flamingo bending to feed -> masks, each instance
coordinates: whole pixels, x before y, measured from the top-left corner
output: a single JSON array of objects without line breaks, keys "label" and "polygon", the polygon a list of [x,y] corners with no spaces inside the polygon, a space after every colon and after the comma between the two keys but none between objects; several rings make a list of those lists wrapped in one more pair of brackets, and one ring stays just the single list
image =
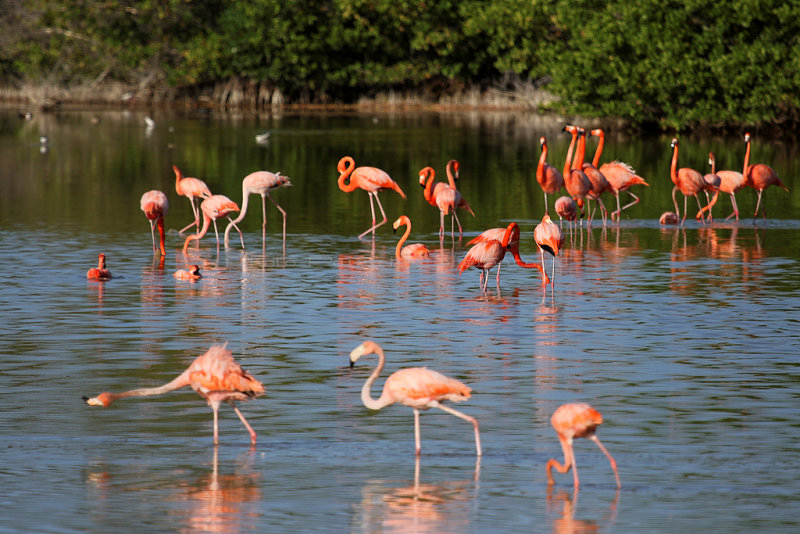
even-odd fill
[{"label": "flamingo bending to feed", "polygon": [[199,210],[195,203],[195,198],[208,198],[212,195],[206,183],[198,178],[188,177],[184,177],[181,171],[177,166],[173,165],[172,168],[176,177],[176,183],[175,188],[178,195],[185,196],[189,199],[195,219],[194,221],[179,231],[180,235],[194,224],[199,232],[200,224]]},{"label": "flamingo bending to feed", "polygon": [[416,243],[403,246],[410,234],[411,228],[411,223],[409,218],[405,215],[401,215],[393,224],[393,228],[395,232],[399,226],[405,225],[406,229],[403,235],[398,242],[396,246],[396,258],[412,258],[427,257],[430,253],[429,249],[423,244]]},{"label": "flamingo bending to feed", "polygon": [[234,361],[231,351],[227,350],[225,345],[213,345],[206,353],[198,357],[183,373],[173,380],[159,387],[136,389],[119,393],[102,393],[95,397],[83,399],[90,405],[107,407],[117,400],[123,398],[161,395],[184,387],[189,386],[207,401],[214,413],[214,444],[218,445],[218,409],[222,402],[229,402],[249,433],[252,445],[256,443],[256,434],[233,401],[246,401],[264,394],[265,390],[262,384],[243,369]]},{"label": "flamingo bending to feed", "polygon": [[702,174],[695,170],[690,168],[682,168],[678,169],[677,165],[678,159],[679,143],[677,139],[673,138],[671,144],[673,151],[670,174],[672,182],[675,184],[673,188],[672,195],[676,214],[680,214],[676,197],[676,193],[679,189],[684,196],[684,212],[681,222],[682,226],[687,216],[687,208],[688,196],[694,196],[697,202],[699,210],[698,217],[705,222],[702,211],[702,207],[697,194],[701,191],[705,190],[708,184],[704,179]]},{"label": "flamingo bending to feed", "polygon": [[555,271],[555,257],[563,247],[565,238],[559,226],[551,220],[549,216],[545,214],[541,222],[534,228],[534,240],[541,253],[541,260],[543,272],[544,272],[544,252],[546,251],[553,256],[552,273],[550,279],[551,287],[554,287]]},{"label": "flamingo bending to feed", "polygon": [[[789,190],[781,181],[778,177],[777,173],[769,166],[765,164],[759,164],[749,165],[750,155],[750,134],[746,132],[745,137],[746,148],[743,171],[744,179],[744,185],[751,187],[757,191],[757,203],[753,221],[755,224],[761,203],[763,191],[772,184],[782,188],[788,192]],[[766,222],[766,217],[765,206],[762,210],[762,216]]]},{"label": "flamingo bending to feed", "polygon": [[577,219],[577,206],[574,200],[568,196],[561,196],[556,201],[554,207],[560,219],[560,221],[567,220],[570,224]]},{"label": "flamingo bending to feed", "polygon": [[289,178],[278,173],[274,173],[266,171],[256,171],[245,177],[242,182],[243,198],[241,209],[238,217],[230,222],[226,228],[224,238],[224,243],[226,247],[228,246],[230,229],[243,219],[246,214],[249,202],[249,196],[252,194],[260,194],[262,202],[262,241],[266,240],[266,227],[267,221],[265,199],[268,198],[282,214],[283,218],[283,242],[285,248],[286,232],[286,219],[287,215],[286,211],[271,198],[269,192],[280,187],[288,187],[292,185]]},{"label": "flamingo bending to feed", "polygon": [[[518,226],[514,226],[506,248],[507,251],[511,253],[517,265],[527,269],[533,268],[539,270],[542,275],[542,286],[549,284],[549,278],[539,263],[527,263],[523,261],[519,253],[520,235],[520,231]],[[476,245],[480,243],[495,240],[502,243],[507,228],[493,228],[484,231],[467,243],[467,246]],[[501,264],[498,264],[497,275],[499,281],[499,273]],[[483,279],[483,272],[480,278]]]},{"label": "flamingo bending to feed", "polygon": [[105,255],[103,252],[98,255],[98,268],[92,268],[87,271],[87,279],[99,280],[103,281],[112,279],[111,271],[106,268]]},{"label": "flamingo bending to feed", "polygon": [[540,137],[541,155],[537,166],[536,177],[537,181],[544,192],[545,206],[545,214],[548,214],[548,206],[547,195],[557,193],[560,189],[564,187],[564,178],[558,169],[546,163],[548,149],[545,137]]},{"label": "flamingo bending to feed", "polygon": [[659,219],[659,224],[664,225],[674,225],[678,224],[679,218],[675,212],[667,211],[662,214]]},{"label": "flamingo bending to feed", "polygon": [[457,180],[460,166],[457,160],[450,160],[447,164],[446,168],[448,179],[448,184],[442,182],[434,183],[435,173],[433,167],[426,167],[419,171],[419,183],[424,189],[423,194],[425,199],[433,206],[438,208],[440,212],[440,224],[439,235],[443,238],[444,230],[444,218],[446,214],[451,214],[451,236],[454,236],[454,221],[459,227],[459,236],[463,235],[462,227],[456,213],[457,208],[467,209],[474,218],[474,212],[455,186],[455,180]]},{"label": "flamingo bending to feed", "polygon": [[[650,185],[641,177],[636,174],[636,172],[629,164],[618,161],[606,163],[598,167],[602,153],[604,144],[604,133],[602,129],[595,129],[590,131],[590,135],[598,137],[599,141],[591,164],[600,171],[609,183],[610,189],[616,198],[617,210],[611,213],[612,220],[619,220],[622,211],[634,205],[640,201],[639,197],[634,194],[629,188],[634,185],[640,185],[648,186]],[[622,191],[626,191],[634,200],[620,208],[620,202],[619,195]]]},{"label": "flamingo bending to feed", "polygon": [[197,280],[202,278],[199,267],[198,265],[193,265],[187,270],[178,270],[173,274],[174,278],[181,280]]},{"label": "flamingo bending to feed", "polygon": [[140,206],[151,226],[151,234],[154,254],[157,251],[154,232],[155,226],[159,228],[160,242],[160,252],[162,256],[165,255],[165,237],[164,218],[168,212],[169,205],[167,197],[162,191],[156,190],[152,190],[143,194],[140,201]]},{"label": "flamingo bending to feed", "polygon": [[481,284],[481,289],[485,293],[487,288],[490,269],[497,265],[498,267],[496,278],[499,287],[500,264],[504,257],[515,228],[516,228],[518,233],[518,224],[512,221],[504,231],[501,239],[490,239],[478,242],[469,250],[464,258],[458,265],[458,275],[472,266],[481,270],[480,280]]},{"label": "flamingo bending to feed", "polygon": [[549,485],[555,483],[550,470],[554,467],[560,473],[567,473],[571,467],[573,471],[575,489],[579,489],[579,478],[573,448],[573,438],[586,438],[595,442],[608,459],[614,472],[617,486],[621,488],[616,462],[596,436],[596,428],[603,422],[602,415],[587,403],[571,403],[561,405],[554,413],[551,418],[552,425],[556,431],[565,457],[563,466],[555,459],[551,459],[547,462],[546,471]]},{"label": "flamingo bending to feed", "polygon": [[[373,167],[355,167],[354,158],[345,155],[337,164],[337,170],[340,174],[337,183],[341,191],[348,192],[353,192],[357,187],[367,191],[369,197],[372,216],[372,226],[358,236],[359,240],[368,233],[372,232],[374,237],[375,229],[387,222],[387,218],[378,196],[378,192],[385,189],[395,190],[405,200],[406,195],[395,181],[383,170]],[[378,205],[383,218],[381,222],[377,223],[374,209],[373,196]]]},{"label": "flamingo bending to feed", "polygon": [[419,456],[421,451],[420,438],[419,411],[431,408],[437,408],[470,422],[474,429],[476,450],[478,457],[482,454],[480,441],[478,420],[443,404],[443,401],[461,402],[471,397],[471,389],[459,381],[424,367],[418,367],[402,369],[393,373],[386,379],[381,396],[377,399],[372,399],[370,391],[372,385],[380,374],[385,364],[385,356],[382,347],[373,341],[365,341],[350,353],[350,365],[351,369],[360,357],[371,354],[377,354],[379,359],[378,365],[364,384],[361,394],[362,401],[368,409],[379,410],[391,404],[400,403],[413,409],[415,420],[415,455]]},{"label": "flamingo bending to feed", "polygon": [[[238,205],[227,197],[223,195],[212,195],[201,203],[200,207],[204,217],[203,225],[198,233],[188,236],[185,241],[183,249],[185,255],[190,241],[200,239],[206,234],[211,223],[213,220],[217,244],[219,247],[219,241],[216,223],[217,218],[227,217],[230,220],[229,214],[239,211]],[[244,248],[243,237],[237,225],[233,224],[239,233],[243,248]]]}]

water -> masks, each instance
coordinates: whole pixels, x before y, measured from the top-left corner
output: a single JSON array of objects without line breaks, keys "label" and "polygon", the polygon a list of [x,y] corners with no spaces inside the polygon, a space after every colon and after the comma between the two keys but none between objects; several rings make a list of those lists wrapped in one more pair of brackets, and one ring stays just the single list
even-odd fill
[{"label": "water", "polygon": [[[3,284],[0,382],[7,408],[0,413],[0,472],[3,531],[419,532],[566,531],[796,531],[800,486],[798,384],[798,279],[796,147],[760,141],[757,154],[773,165],[792,191],[767,190],[768,222],[754,227],[750,219],[662,230],[655,220],[671,203],[668,175],[669,139],[620,140],[606,149],[631,162],[653,184],[620,223],[572,233],[557,266],[555,293],[541,291],[536,272],[503,266],[499,291],[492,272],[487,296],[480,294],[477,271],[455,272],[467,239],[485,228],[520,222],[523,258],[537,258],[530,234],[542,211],[541,192],[526,169],[538,159],[538,134],[560,139],[557,124],[486,116],[271,116],[247,120],[162,116],[148,135],[139,114],[107,113],[94,125],[88,113],[23,120],[5,114],[0,131],[0,244]],[[268,242],[262,248],[257,198],[243,224],[247,249],[217,247],[208,235],[184,257],[176,230],[192,220],[187,200],[174,195],[172,163],[240,203],[240,179],[257,168],[283,171],[295,184],[272,195],[289,213],[287,252],[281,253],[278,212],[268,204]],[[386,374],[403,367],[425,365],[466,382],[475,394],[457,408],[479,419],[485,456],[477,463],[470,424],[439,411],[422,413],[422,459],[415,463],[412,410],[398,405],[373,413],[360,403],[360,389],[376,360],[367,356],[350,370],[347,354],[366,337],[381,343],[388,354]],[[268,394],[241,407],[259,437],[255,450],[230,407],[221,408],[219,449],[211,446],[212,412],[193,391],[122,401],[107,409],[86,407],[81,396],[163,384],[214,343],[226,342],[238,361],[265,384]],[[389,168],[410,198],[381,194],[391,221],[404,210],[413,220],[412,238],[436,250],[429,259],[410,263],[393,259],[394,236],[383,226],[374,242],[354,239],[370,223],[366,194],[342,194],[335,185],[337,159],[348,152],[359,162]],[[598,434],[619,464],[622,490],[615,492],[613,474],[601,452],[587,440],[575,441],[582,491],[574,496],[571,475],[559,475],[549,491],[543,465],[562,453],[548,418],[561,403],[587,400],[605,415]],[[428,163],[440,168],[452,156],[462,161],[461,188],[478,216],[462,216],[466,239],[438,242],[438,214],[422,200],[415,174]],[[137,204],[142,192],[162,188],[170,198],[168,253],[163,265],[152,256],[148,226]],[[102,250],[115,277],[105,284],[84,279]],[[175,281],[171,272],[197,262],[205,276],[197,283]],[[734,137],[713,148],[735,166],[742,142]],[[745,190],[736,197],[743,212],[752,213],[756,195]],[[707,151],[703,140],[682,140],[682,154]],[[254,144],[255,133],[273,131],[269,145]],[[563,158],[566,145],[559,139],[551,149]],[[49,135],[48,151],[40,151],[38,136]]]}]

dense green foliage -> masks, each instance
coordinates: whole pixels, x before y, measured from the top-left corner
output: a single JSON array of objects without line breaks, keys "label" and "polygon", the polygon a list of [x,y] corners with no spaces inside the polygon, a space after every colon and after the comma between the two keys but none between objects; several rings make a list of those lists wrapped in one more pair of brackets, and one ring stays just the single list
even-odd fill
[{"label": "dense green foliage", "polygon": [[231,80],[278,90],[291,102],[347,102],[393,88],[434,97],[471,88],[500,88],[508,79],[528,82],[560,97],[556,111],[603,117],[620,117],[634,124],[673,128],[701,125],[797,123],[800,100],[800,3],[775,0],[598,2],[586,0],[442,0],[435,2],[404,0],[277,0],[224,1],[160,0],[4,0],[0,21],[0,83],[8,85],[19,81],[69,86],[119,81],[134,85],[141,92],[168,87],[177,91],[207,87]]}]

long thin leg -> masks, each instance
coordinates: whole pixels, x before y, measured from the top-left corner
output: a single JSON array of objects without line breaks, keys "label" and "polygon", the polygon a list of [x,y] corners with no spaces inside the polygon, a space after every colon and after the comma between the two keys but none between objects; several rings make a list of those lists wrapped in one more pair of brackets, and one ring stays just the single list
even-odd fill
[{"label": "long thin leg", "polygon": [[151,234],[152,240],[153,252],[155,255],[156,251],[156,247],[154,234],[155,222],[155,221],[149,220],[151,228]]},{"label": "long thin leg", "polygon": [[[240,239],[242,246],[243,251],[245,248],[242,232],[241,231],[238,227],[229,216],[228,219],[233,226],[236,229],[240,236]],[[216,222],[215,224],[215,232],[216,230]]]},{"label": "long thin leg", "polygon": [[678,186],[674,186],[672,192],[672,197],[676,215],[679,219],[680,217],[680,212],[677,201],[676,194],[678,190]]},{"label": "long thin leg", "polygon": [[608,459],[614,472],[617,486],[618,488],[621,487],[620,479],[618,473],[616,462],[614,459],[602,444],[595,434],[588,438],[595,442]]},{"label": "long thin leg", "polygon": [[555,264],[556,258],[554,255],[553,258],[552,270],[551,281],[551,287],[554,287],[555,275]]},{"label": "long thin leg", "polygon": [[219,442],[218,435],[218,415],[219,403],[212,403],[211,407],[213,411],[213,425],[214,423],[213,432],[213,444],[217,446]]},{"label": "long thin leg", "polygon": [[634,205],[640,201],[639,197],[637,196],[629,190],[625,190],[635,199],[633,201],[623,206],[620,211],[624,210]]},{"label": "long thin leg", "polygon": [[196,226],[196,233],[199,233],[200,226],[199,219],[199,213],[197,208],[194,202],[194,197],[189,197],[190,202],[194,216],[194,221],[179,231],[179,234],[183,234],[186,230],[192,226]]},{"label": "long thin leg", "polygon": [[683,217],[681,221],[681,225],[683,225],[685,221],[687,215],[688,209],[688,198],[685,194],[684,197],[684,212]]},{"label": "long thin leg", "polygon": [[440,229],[439,231],[440,239],[443,239],[443,235],[444,229],[443,231],[444,219],[445,215],[444,211],[440,211]]},{"label": "long thin leg", "polygon": [[735,217],[738,222],[739,218],[739,213],[737,205],[735,199],[735,195],[732,193],[730,194],[733,211],[726,219],[727,220],[735,216]]},{"label": "long thin leg", "polygon": [[[287,212],[278,204],[271,197],[267,192],[267,196],[281,213],[283,217],[283,240],[285,245],[286,235],[286,228]],[[266,226],[266,212],[264,214],[265,228]]]},{"label": "long thin leg", "polygon": [[[755,224],[757,219],[757,217],[761,203],[763,190],[758,190],[757,193],[757,203],[754,215],[753,224]],[[766,221],[765,207],[764,209],[762,206],[762,214],[764,218],[764,221]]]},{"label": "long thin leg", "polygon": [[415,456],[419,457],[421,453],[420,428],[419,415],[420,417],[419,409],[413,408],[414,415],[415,419]]},{"label": "long thin leg", "polygon": [[458,218],[454,206],[452,214],[451,223],[451,236],[454,232],[453,225],[453,221],[452,219],[455,219],[455,221],[458,225],[459,229],[459,232],[460,238],[463,234],[462,227]]},{"label": "long thin leg", "polygon": [[262,196],[262,244],[266,239],[266,233],[267,219],[266,215],[265,196]]},{"label": "long thin leg", "polygon": [[475,437],[476,452],[478,456],[482,456],[481,441],[480,443],[479,426],[478,421],[474,417],[467,415],[448,406],[441,404],[437,403],[435,406],[451,414],[470,422],[473,425]]},{"label": "long thin leg", "polygon": [[[371,227],[357,237],[360,239],[365,235],[370,232],[375,233],[375,229],[387,222],[387,218],[383,209],[380,201],[378,197],[377,193],[367,192],[370,198],[370,202],[372,217],[373,226]],[[380,223],[376,223],[376,219],[372,197],[374,197],[378,205],[381,212],[383,218]]]},{"label": "long thin leg", "polygon": [[616,220],[619,221],[621,212],[622,210],[620,207],[619,191],[614,192],[616,198],[617,210],[613,212],[612,211],[611,217],[613,222],[616,214]]},{"label": "long thin leg", "polygon": [[[700,215],[701,219],[704,223],[705,225],[705,218],[703,214],[702,207],[698,196],[696,194],[694,195],[698,205],[699,211],[698,210],[698,215]],[[709,212],[710,214],[710,209]]]},{"label": "long thin leg", "polygon": [[250,435],[251,440],[251,444],[256,444],[256,434],[236,405],[231,400],[230,403],[236,413],[248,431]]}]

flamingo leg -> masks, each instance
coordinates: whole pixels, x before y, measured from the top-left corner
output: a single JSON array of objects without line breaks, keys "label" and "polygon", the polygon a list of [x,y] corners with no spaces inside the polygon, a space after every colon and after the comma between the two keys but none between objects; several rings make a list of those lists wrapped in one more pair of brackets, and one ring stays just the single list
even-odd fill
[{"label": "flamingo leg", "polygon": [[613,222],[615,219],[615,214],[616,216],[616,220],[618,221],[622,210],[620,206],[619,192],[617,191],[614,193],[616,198],[617,210],[613,212],[612,211],[611,217]]},{"label": "flamingo leg", "polygon": [[236,405],[231,400],[230,403],[236,413],[248,431],[250,435],[251,440],[251,444],[256,445],[256,434],[243,415]]},{"label": "flamingo leg", "polygon": [[552,476],[551,469],[554,467],[556,471],[563,474],[568,472],[573,464],[573,459],[571,453],[571,443],[566,439],[559,436],[559,440],[561,445],[564,456],[564,465],[560,464],[556,459],[550,459],[546,466],[546,472],[548,480],[548,484],[554,484],[554,480]]},{"label": "flamingo leg", "polygon": [[683,225],[685,221],[687,215],[688,207],[688,198],[685,194],[684,197],[684,212],[683,217],[681,221],[681,225]]},{"label": "flamingo leg", "polygon": [[213,445],[219,445],[218,432],[218,416],[219,402],[212,402],[211,405],[213,412]]},{"label": "flamingo leg", "polygon": [[[238,227],[229,216],[228,219],[229,220],[231,225],[236,229],[240,236],[240,240],[244,251],[245,247],[241,230]],[[216,223],[215,225],[215,232],[216,230]]]},{"label": "flamingo leg", "polygon": [[628,194],[635,199],[633,201],[623,206],[620,210],[620,212],[634,205],[640,201],[639,197],[637,196],[629,190],[627,190]]},{"label": "flamingo leg", "polygon": [[444,230],[443,229],[445,212],[441,211],[440,212],[440,228],[439,233],[440,239],[442,239]]},{"label": "flamingo leg", "polygon": [[545,215],[548,215],[548,205],[547,194],[548,193],[544,192],[544,199],[545,211]]},{"label": "flamingo leg", "polygon": [[263,194],[262,197],[262,244],[266,239],[266,233],[267,219],[266,212],[265,197]]},{"label": "flamingo leg", "polygon": [[[285,245],[286,235],[286,226],[287,214],[285,210],[278,204],[274,200],[267,192],[266,195],[273,203],[276,207],[281,213],[283,217],[283,240]],[[266,228],[266,214],[264,211],[264,225]]]},{"label": "flamingo leg", "polygon": [[[700,202],[699,198],[695,193],[695,198],[697,202],[698,206],[699,209],[698,214],[705,225],[705,218],[703,213],[703,209]],[[708,199],[707,191],[706,195]],[[710,214],[710,209],[709,212]]]},{"label": "flamingo leg", "polygon": [[477,419],[476,419],[450,407],[437,402],[437,403],[433,405],[448,413],[470,422],[473,426],[475,438],[476,452],[478,456],[482,455],[481,445],[479,431],[479,425]]},{"label": "flamingo leg", "polygon": [[680,217],[680,209],[679,211],[676,195],[678,188],[677,186],[674,186],[672,192],[672,197],[676,215],[679,219]]},{"label": "flamingo leg", "polygon": [[419,457],[421,453],[420,428],[419,415],[420,417],[419,409],[413,408],[414,415],[415,419],[415,456]]},{"label": "flamingo leg", "polygon": [[192,211],[194,215],[194,221],[179,231],[179,234],[183,234],[186,230],[192,226],[196,226],[196,231],[199,233],[200,226],[198,209],[194,202],[194,196],[189,197],[191,208],[192,206]]},{"label": "flamingo leg", "polygon": [[461,225],[456,213],[455,208],[453,208],[451,220],[451,234],[453,234],[453,219],[455,219],[455,221],[458,225],[459,229],[459,237],[463,236],[462,226]]},{"label": "flamingo leg", "polygon": [[733,208],[733,212],[725,219],[727,220],[735,216],[735,217],[738,222],[739,218],[739,213],[737,205],[735,200],[735,196],[732,192],[730,195],[731,199],[731,203]]},{"label": "flamingo leg", "polygon": [[[759,207],[761,207],[761,203],[763,190],[759,190],[757,193],[757,203],[754,215],[753,224],[755,224],[757,219],[757,216],[759,211]],[[762,213],[764,220],[765,222],[766,220],[766,216],[765,209],[766,208],[762,207]]]},{"label": "flamingo leg", "polygon": [[608,459],[612,468],[614,472],[617,485],[618,489],[621,485],[618,473],[616,461],[614,459],[602,444],[595,434],[588,438],[595,442]]},{"label": "flamingo leg", "polygon": [[151,228],[151,235],[152,239],[153,253],[157,252],[156,251],[156,248],[154,232],[155,226],[155,221],[149,220]]},{"label": "flamingo leg", "polygon": [[[387,222],[387,218],[385,212],[379,199],[377,192],[368,192],[370,199],[370,205],[372,214],[372,218],[373,226],[371,227],[357,237],[360,239],[368,233],[372,232],[374,237],[375,229]],[[376,219],[372,197],[374,197],[379,207],[382,217],[382,221],[376,224]]]}]

